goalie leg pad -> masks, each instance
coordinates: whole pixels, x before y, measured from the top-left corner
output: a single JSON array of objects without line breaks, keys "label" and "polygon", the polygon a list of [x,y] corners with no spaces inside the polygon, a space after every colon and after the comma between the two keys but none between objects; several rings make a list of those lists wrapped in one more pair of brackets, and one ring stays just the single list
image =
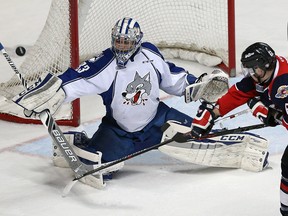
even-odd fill
[{"label": "goalie leg pad", "polygon": [[[161,128],[161,129],[163,133],[161,142],[163,142],[168,139],[170,139],[175,136],[177,132],[181,132],[184,133],[189,131],[186,131],[187,127],[182,127],[181,123],[177,121],[171,120],[167,121]],[[181,129],[184,129],[184,131],[181,131]],[[178,128],[177,125],[180,125]]]},{"label": "goalie leg pad", "polygon": [[[80,157],[96,163],[98,163],[101,159],[101,155],[100,158],[98,153],[93,153],[83,150],[80,148],[78,146],[87,142],[88,138],[85,133],[79,132],[66,132],[68,133],[64,133],[64,135],[67,140],[72,147],[76,154]],[[62,154],[57,145],[53,142],[53,156],[52,161],[53,159],[53,164],[58,167],[67,168],[69,167],[69,165],[66,161]]]},{"label": "goalie leg pad", "polygon": [[[185,143],[170,142],[172,143],[160,147],[159,150],[164,153],[179,160],[186,162],[202,165],[216,167],[239,168],[255,172],[260,171],[267,166],[268,148],[268,141],[265,139],[250,133],[242,133],[238,134],[233,134],[197,141],[192,141]],[[162,142],[173,137],[173,134],[177,131],[184,133],[189,131],[191,128],[171,122],[167,122],[172,128],[167,127],[163,134]]]},{"label": "goalie leg pad", "polygon": [[[65,135],[65,136],[70,145],[71,145],[77,156],[86,160],[93,163],[94,165],[93,164],[94,169],[98,168],[101,164],[102,153],[100,152],[93,153],[85,150],[80,147],[88,143],[89,139],[85,133],[83,132],[75,132],[71,131],[63,134]],[[58,147],[54,142],[53,144],[53,158],[52,158],[54,166],[65,168],[69,168],[69,165],[63,156]],[[123,168],[124,164],[124,162],[122,162],[114,165],[105,169],[101,170],[101,173],[104,175],[108,173],[115,172]]]},{"label": "goalie leg pad", "polygon": [[249,140],[246,141],[246,146],[244,150],[242,159],[241,164],[241,168],[245,170],[252,171],[261,171],[267,167],[268,167],[268,159],[269,153],[267,149],[268,149],[268,141],[265,139],[258,136],[249,135]]}]

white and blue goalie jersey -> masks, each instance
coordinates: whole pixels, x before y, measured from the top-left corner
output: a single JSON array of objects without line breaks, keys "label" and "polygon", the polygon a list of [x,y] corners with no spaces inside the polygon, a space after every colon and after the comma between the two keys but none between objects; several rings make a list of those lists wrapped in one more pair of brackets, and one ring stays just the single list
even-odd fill
[{"label": "white and blue goalie jersey", "polygon": [[[101,95],[103,102],[106,107],[106,116],[112,117],[123,130],[130,132],[134,132],[142,129],[153,119],[156,114],[160,98],[160,89],[169,94],[178,96],[182,96],[186,86],[190,83],[194,83],[196,78],[192,75],[187,73],[184,69],[176,66],[172,63],[166,62],[156,47],[152,43],[144,42],[136,54],[133,55],[127,63],[125,68],[118,68],[116,64],[116,60],[113,52],[110,48],[105,50],[98,56],[82,63],[76,70],[70,68],[60,76],[63,82],[63,88],[66,94],[66,103],[85,95],[97,94]],[[98,107],[91,107],[91,111],[96,110]]]}]

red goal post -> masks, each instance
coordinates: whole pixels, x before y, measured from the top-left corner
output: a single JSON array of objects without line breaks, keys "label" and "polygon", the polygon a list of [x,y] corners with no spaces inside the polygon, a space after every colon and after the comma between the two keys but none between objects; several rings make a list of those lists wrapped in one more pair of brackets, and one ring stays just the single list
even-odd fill
[{"label": "red goal post", "polygon": [[[69,67],[77,68],[79,64],[79,47],[78,24],[78,4],[77,0],[66,1],[60,0],[52,0],[51,6],[49,12],[45,25],[39,37],[36,42],[31,48],[27,54],[25,59],[20,68],[21,73],[29,86],[32,84],[40,77],[44,75],[48,72],[57,75],[64,71]],[[0,119],[12,122],[31,124],[42,124],[40,120],[32,118],[28,118],[24,116],[22,108],[13,103],[10,99],[25,89],[21,84],[16,75],[14,75],[11,79],[4,83],[0,83]],[[76,99],[71,103],[63,105],[54,117],[59,125],[75,126],[75,127],[80,125],[80,99]]]},{"label": "red goal post", "polygon": [[[158,46],[166,58],[180,58],[195,61],[208,66],[219,66],[231,76],[235,76],[235,17],[234,0],[183,0],[179,1],[163,0],[148,0],[144,1],[124,0],[113,1],[73,0],[52,0],[50,10],[44,27],[37,41],[27,53],[25,60],[19,68],[25,79],[31,84],[36,81],[38,77],[48,72],[59,75],[69,67],[76,68],[79,63],[94,56],[111,45],[111,29],[117,20],[125,16],[132,17],[138,21],[144,34],[144,41],[150,41]],[[8,81],[0,84],[0,119],[22,123],[42,123],[39,121],[24,117],[22,109],[4,98],[10,98],[21,92],[21,86],[17,78],[13,77]],[[70,104],[63,106],[59,112],[54,116],[58,124],[76,126],[80,125],[80,103],[79,99]]]}]

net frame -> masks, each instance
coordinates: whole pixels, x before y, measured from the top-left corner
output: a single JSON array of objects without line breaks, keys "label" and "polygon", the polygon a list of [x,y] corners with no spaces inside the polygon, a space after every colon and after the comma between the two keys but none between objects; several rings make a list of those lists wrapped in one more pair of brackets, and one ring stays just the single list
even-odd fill
[{"label": "net frame", "polygon": [[[85,11],[81,6],[80,8],[78,0],[52,0],[52,4],[58,1],[67,1],[69,5],[70,39],[70,67],[75,68],[80,64],[78,63],[88,59],[102,50],[96,50],[94,54],[88,53],[82,53],[79,47],[83,46],[87,39],[87,34],[83,36],[83,32],[88,31],[85,28],[85,22],[87,22],[86,18],[90,16],[89,14],[83,15],[82,11]],[[214,2],[217,1],[226,1],[227,5],[227,9],[228,41],[228,55],[227,60],[228,64],[221,62],[218,66],[225,71],[232,77],[236,75],[235,70],[236,63],[235,62],[235,5],[234,0],[210,0]],[[80,123],[80,99],[73,101],[72,104],[71,119],[63,119],[57,120],[58,125],[65,125],[78,126]],[[40,121],[32,119],[23,118],[5,113],[0,113],[0,119],[22,123],[41,123]],[[90,0],[85,0],[86,4],[87,5],[83,5],[87,7],[89,12],[89,4],[103,4],[103,2],[98,2]],[[161,42],[155,45],[162,49],[170,48],[171,45],[167,45],[165,42]],[[128,12],[123,12],[123,14],[117,14],[118,18],[119,18]],[[104,22],[104,25],[108,26],[110,32],[111,25]],[[187,47],[181,45],[183,44],[178,44],[180,48],[186,49]],[[107,1],[107,4],[112,4],[110,3],[114,1]],[[159,0],[165,2],[170,2],[167,0]],[[120,4],[125,0],[119,0]],[[195,0],[186,0],[186,2],[190,1],[192,2]],[[127,5],[127,0],[123,3]],[[107,15],[104,11],[104,16]],[[204,50],[200,50],[205,52],[205,47]],[[204,0],[208,1],[209,4],[209,0]],[[81,12],[80,14],[77,12]],[[79,36],[79,32],[81,33]],[[142,21],[141,19],[138,20]]]},{"label": "net frame", "polygon": [[[13,106],[14,113],[11,114],[3,112],[0,112],[0,119],[12,122],[30,124],[42,124],[40,120],[26,117],[22,115],[23,109],[20,107],[18,107],[10,101],[13,96],[14,92],[12,93],[8,91],[6,93],[6,89],[9,89],[10,85],[14,85],[18,86],[19,90],[16,90],[19,94],[23,88],[16,76],[12,76],[9,83],[1,83],[1,95],[5,96],[4,100],[0,103],[5,103],[4,108],[10,109],[11,106]],[[67,69],[69,65],[72,69],[78,67],[79,63],[79,47],[78,24],[78,0],[70,0],[68,10],[70,26],[69,24],[69,30],[70,52],[70,56],[67,63]],[[77,99],[67,105],[64,105],[61,109],[65,112],[70,112],[67,116],[59,118],[55,117],[57,124],[61,125],[72,126],[76,127],[80,125],[80,99]],[[52,71],[44,71],[42,74],[42,70],[36,77],[30,77],[29,74],[25,74],[26,71],[25,68],[26,65],[22,64],[20,67],[20,72],[23,73],[25,80],[31,85],[36,80],[47,72],[54,72]],[[37,53],[42,52],[41,51],[34,49]],[[45,25],[43,29],[42,34],[45,30]],[[17,115],[17,112],[21,113],[21,115]],[[33,52],[33,46],[30,52]],[[38,40],[41,39],[41,35],[40,35]],[[52,8],[53,1],[50,7]],[[47,26],[47,20],[45,24]],[[50,11],[48,16],[49,18]],[[37,40],[35,44],[37,44]]]}]

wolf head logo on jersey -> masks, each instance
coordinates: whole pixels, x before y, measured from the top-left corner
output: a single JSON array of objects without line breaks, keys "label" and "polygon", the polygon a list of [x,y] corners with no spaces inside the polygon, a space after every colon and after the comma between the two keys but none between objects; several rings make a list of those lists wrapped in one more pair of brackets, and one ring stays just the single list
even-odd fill
[{"label": "wolf head logo on jersey", "polygon": [[150,95],[151,89],[150,76],[150,72],[148,73],[143,77],[140,76],[136,70],[136,73],[134,77],[134,80],[127,85],[126,91],[122,92],[122,96],[124,97],[125,101],[124,103],[128,105],[129,104],[131,103],[131,105],[138,105],[142,104],[145,105],[145,101],[147,101],[147,96]]}]

